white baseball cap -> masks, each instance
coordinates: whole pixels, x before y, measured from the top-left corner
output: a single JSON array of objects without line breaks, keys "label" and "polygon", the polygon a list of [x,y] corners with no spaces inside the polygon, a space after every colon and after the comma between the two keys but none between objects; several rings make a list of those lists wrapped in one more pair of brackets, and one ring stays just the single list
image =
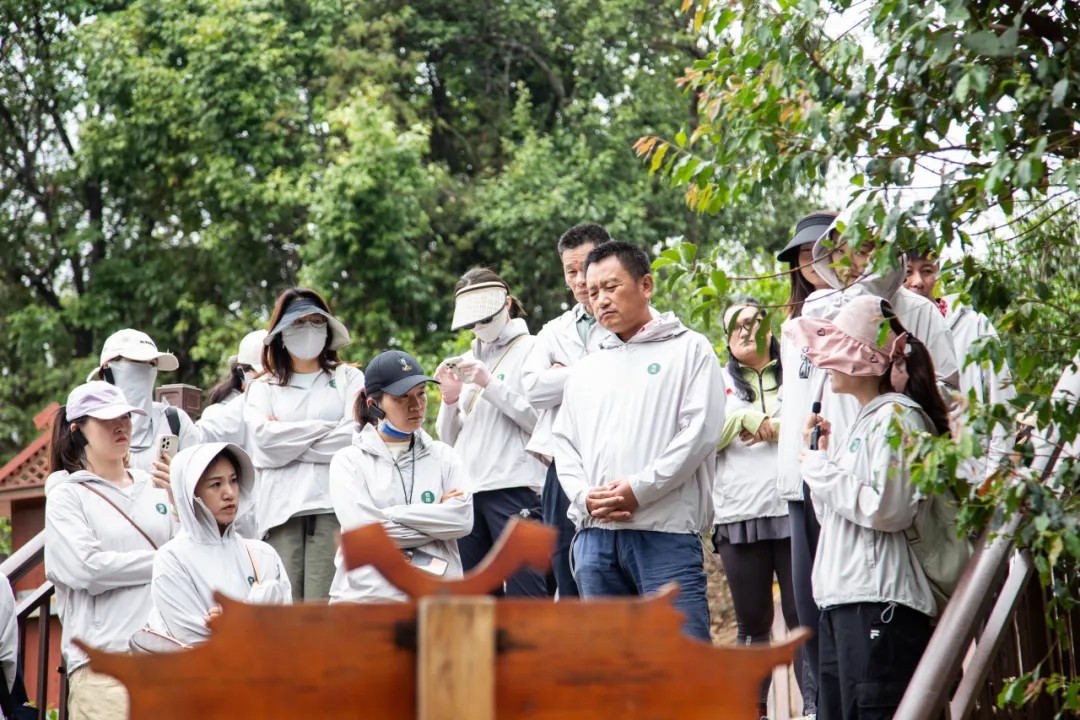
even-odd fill
[{"label": "white baseball cap", "polygon": [[228,363],[231,367],[240,364],[250,366],[256,372],[262,372],[262,352],[264,341],[268,334],[267,330],[261,329],[249,333],[241,340],[237,354],[230,356]]},{"label": "white baseball cap", "polygon": [[129,414],[148,415],[143,409],[130,405],[121,390],[112,384],[102,381],[91,381],[77,387],[71,391],[66,401],[65,414],[69,422],[85,417],[91,417],[102,420],[112,420]]},{"label": "white baseball cap", "polygon": [[175,355],[165,352],[160,352],[152,339],[145,333],[128,328],[119,331],[108,337],[105,342],[99,358],[99,366],[90,374],[89,379],[96,377],[104,365],[113,360],[120,358],[142,362],[151,362],[159,370],[170,372],[177,370],[179,363]]}]

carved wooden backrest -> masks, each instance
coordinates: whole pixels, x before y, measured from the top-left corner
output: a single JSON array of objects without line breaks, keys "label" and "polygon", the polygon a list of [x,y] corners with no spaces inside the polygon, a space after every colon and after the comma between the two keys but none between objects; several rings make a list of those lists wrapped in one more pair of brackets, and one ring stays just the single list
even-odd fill
[{"label": "carved wooden backrest", "polygon": [[415,599],[408,602],[337,605],[249,606],[219,596],[224,612],[213,622],[210,640],[190,650],[154,656],[118,655],[87,648],[93,669],[119,678],[129,688],[133,719],[247,718],[352,717],[374,720],[477,720],[618,718],[622,720],[749,718],[755,710],[759,685],[774,666],[787,664],[810,633],[799,629],[784,644],[750,647],[715,647],[681,635],[682,616],[671,606],[675,586],[653,597],[586,601],[494,599],[483,595],[526,564],[541,568],[548,563],[554,532],[532,522],[514,521],[483,565],[458,582],[446,582],[413,569],[378,525],[344,533],[341,541],[349,568],[369,563]]}]

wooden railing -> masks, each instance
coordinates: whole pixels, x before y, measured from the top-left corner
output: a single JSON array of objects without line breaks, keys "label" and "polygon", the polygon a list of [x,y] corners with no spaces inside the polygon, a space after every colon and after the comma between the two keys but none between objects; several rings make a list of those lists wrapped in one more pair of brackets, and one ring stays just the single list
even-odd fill
[{"label": "wooden railing", "polygon": [[[27,628],[28,621],[36,611],[38,622],[38,659],[36,695],[30,696],[38,710],[38,720],[46,720],[49,679],[53,671],[49,666],[51,630],[50,613],[51,600],[56,592],[51,582],[45,582],[27,597],[18,602],[16,611],[19,631],[19,654],[17,659],[19,667],[25,667]],[[44,562],[44,532],[42,531],[21,547],[0,565],[0,572],[12,585]],[[65,673],[60,672],[60,696],[59,719],[67,720],[67,679]]]}]

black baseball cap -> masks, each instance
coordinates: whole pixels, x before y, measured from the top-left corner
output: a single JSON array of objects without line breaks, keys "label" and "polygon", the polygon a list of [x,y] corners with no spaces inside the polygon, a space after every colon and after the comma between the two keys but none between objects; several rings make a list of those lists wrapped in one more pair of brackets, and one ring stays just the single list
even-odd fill
[{"label": "black baseball cap", "polygon": [[837,219],[837,213],[831,212],[816,212],[802,218],[797,224],[794,235],[785,248],[778,253],[777,260],[781,262],[795,263],[798,259],[799,248],[805,244],[812,244],[824,235]]},{"label": "black baseball cap", "polygon": [[425,374],[419,362],[411,355],[403,351],[392,350],[383,352],[372,359],[365,369],[365,390],[369,396],[381,392],[398,397],[406,395],[412,388],[425,382],[438,382]]}]

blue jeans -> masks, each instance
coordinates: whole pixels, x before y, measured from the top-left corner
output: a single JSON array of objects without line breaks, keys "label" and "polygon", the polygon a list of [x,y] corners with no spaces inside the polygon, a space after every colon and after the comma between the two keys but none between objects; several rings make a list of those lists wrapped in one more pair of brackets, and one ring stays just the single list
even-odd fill
[{"label": "blue jeans", "polygon": [[555,549],[552,555],[552,568],[560,599],[579,597],[579,592],[571,570],[570,549],[575,532],[575,525],[568,519],[569,501],[562,489],[557,476],[556,466],[553,461],[548,468],[542,495],[542,507],[544,523],[557,529],[558,535]]},{"label": "blue jeans", "polygon": [[710,642],[710,616],[707,598],[703,553],[700,537],[696,535],[634,530],[609,530],[597,528],[587,528],[578,532],[573,544],[574,573],[581,596],[586,599],[616,596],[639,596],[655,592],[667,583],[678,582],[681,591],[673,604],[685,617],[683,632],[688,636]]}]

